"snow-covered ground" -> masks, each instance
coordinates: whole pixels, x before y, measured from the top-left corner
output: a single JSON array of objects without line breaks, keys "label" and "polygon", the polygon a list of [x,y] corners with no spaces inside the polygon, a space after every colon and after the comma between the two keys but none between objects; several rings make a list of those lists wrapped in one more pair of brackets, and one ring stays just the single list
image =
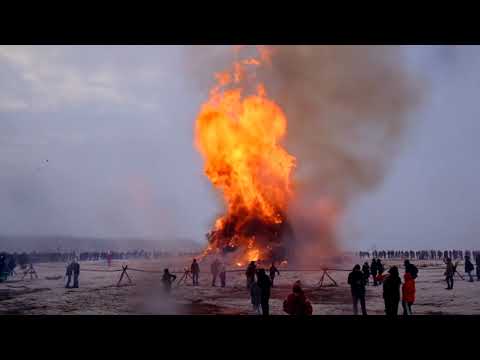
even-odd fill
[{"label": "snow-covered ground", "polygon": [[[182,268],[189,265],[190,259],[177,257],[163,260],[139,260],[127,261],[130,268],[158,271],[154,273],[128,271],[132,284],[125,277],[120,286],[116,286],[121,272],[86,271],[120,269],[124,261],[115,261],[109,269],[104,262],[81,262],[80,289],[66,289],[64,280],[65,264],[37,264],[36,268],[39,278],[31,280],[27,277],[24,281],[20,280],[22,276],[18,275],[6,282],[0,284],[0,314],[253,314],[245,284],[244,271],[227,272],[227,288],[212,287],[208,263],[201,263],[200,286],[192,287],[190,278],[186,283],[177,284],[182,276]],[[434,314],[480,314],[480,281],[471,283],[456,276],[454,290],[445,290],[443,270],[434,267],[441,265],[430,262],[413,262],[419,265],[420,272],[416,284],[417,288],[416,301],[413,307],[414,313],[423,315]],[[294,281],[301,280],[307,295],[313,305],[314,315],[348,315],[352,313],[350,290],[346,280],[349,272],[331,271],[330,274],[340,286],[330,286],[330,280],[326,277],[323,288],[318,287],[322,271],[290,271],[286,268],[280,268],[281,275],[276,278],[270,302],[271,314],[283,315],[282,307],[283,301],[290,292]],[[367,310],[369,314],[383,314],[382,287],[368,286],[367,291]],[[162,290],[161,272],[165,266],[176,272],[177,280],[174,284],[170,295],[165,295]],[[338,267],[349,269],[353,267],[353,262]],[[390,262],[398,266],[401,260]]]}]

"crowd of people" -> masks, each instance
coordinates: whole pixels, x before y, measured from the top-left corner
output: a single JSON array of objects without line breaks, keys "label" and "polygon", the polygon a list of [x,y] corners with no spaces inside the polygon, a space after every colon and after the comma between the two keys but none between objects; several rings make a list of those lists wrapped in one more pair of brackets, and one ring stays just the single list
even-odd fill
[{"label": "crowd of people", "polygon": [[361,258],[401,259],[432,260],[442,260],[448,258],[455,260],[464,260],[465,257],[475,258],[480,255],[480,250],[416,250],[418,251],[410,250],[374,250],[372,251],[361,251],[356,254]]},{"label": "crowd of people", "polygon": [[[275,277],[281,273],[273,262],[267,271],[263,268],[257,268],[256,262],[252,261],[249,264],[245,272],[246,280],[246,288],[250,297],[251,303],[254,311],[258,314],[266,316],[270,314],[269,302],[270,300],[271,290],[274,286]],[[296,281],[292,288],[292,292],[285,300],[283,306],[285,312],[292,315],[312,315],[312,307],[303,290],[299,281]],[[219,278],[221,287],[226,287],[226,265],[217,259],[210,264],[210,273],[212,277],[211,287],[215,287],[217,283],[217,278]],[[193,286],[199,286],[199,281],[200,267],[196,259],[193,259],[190,269],[187,270],[191,276]],[[170,292],[172,283],[176,279],[175,275],[171,274],[168,269],[164,269],[164,274],[162,280],[166,293]]]},{"label": "crowd of people", "polygon": [[[363,315],[367,315],[366,294],[366,286],[370,286],[370,279],[373,286],[383,286],[383,297],[386,316],[397,316],[400,302],[405,316],[412,315],[412,307],[415,302],[416,290],[415,282],[418,276],[419,270],[409,259],[416,259],[420,260],[430,256],[445,263],[445,280],[447,284],[446,290],[453,290],[455,274],[463,278],[457,271],[459,261],[464,260],[465,271],[470,282],[474,281],[472,273],[476,270],[477,281],[480,281],[480,251],[466,251],[452,250],[452,251],[424,253],[418,252],[375,251],[371,254],[379,256],[372,258],[371,262],[365,261],[362,267],[357,263],[348,275],[347,282],[350,286],[354,315],[359,314],[358,303]],[[74,253],[24,253],[18,254],[0,253],[0,282],[16,274],[15,270],[18,266],[23,272],[24,277],[29,274],[38,278],[33,264],[37,262],[55,262],[60,261],[67,262],[65,276],[67,280],[65,288],[79,288],[80,261],[107,260],[109,267],[112,259],[157,258],[168,254],[161,252],[148,252],[139,250],[131,252],[85,252],[78,255]],[[281,274],[274,262],[268,269],[258,268],[256,263],[251,261],[245,271],[246,286],[253,310],[258,314],[266,316],[270,314],[269,301],[275,278]],[[283,302],[283,310],[289,315],[312,315],[312,306],[305,293],[300,282],[296,281],[293,285],[292,291]],[[212,277],[211,287],[215,287],[219,278],[221,287],[225,287],[227,281],[226,272],[226,265],[217,258],[210,265],[210,273]],[[387,272],[381,258],[397,257],[404,257],[404,266],[403,283],[397,266],[391,266]],[[193,286],[199,286],[200,265],[194,258],[191,267],[185,271],[191,275]],[[169,269],[164,269],[162,281],[166,292],[170,292],[173,283],[176,279],[176,275],[170,273]],[[370,257],[370,253],[362,252],[358,254],[361,258]]]},{"label": "crowd of people", "polygon": [[[359,264],[354,266],[353,270],[348,274],[348,284],[350,285],[353,304],[353,313],[358,315],[358,303],[360,302],[362,314],[367,315],[365,299],[366,288],[372,279],[373,286],[383,285],[383,296],[385,308],[385,312],[387,316],[396,316],[398,313],[398,307],[401,300],[404,316],[412,315],[412,306],[415,301],[416,290],[415,281],[419,272],[418,268],[407,259],[404,260],[404,277],[403,284],[400,277],[398,266],[391,266],[386,274],[384,274],[385,268],[379,259],[373,258],[371,264],[365,262],[361,268]],[[446,290],[452,290],[454,285],[454,276],[456,273],[463,278],[456,270],[462,255],[465,265],[465,272],[469,277],[468,282],[474,282],[472,272],[476,269],[477,281],[480,281],[480,252],[456,252],[457,259],[453,259],[448,256],[442,259],[445,264],[445,280],[447,284]],[[475,267],[471,260],[470,254],[475,255]]]},{"label": "crowd of people", "polygon": [[369,280],[372,276],[373,286],[383,285],[383,297],[385,309],[386,316],[397,316],[399,304],[401,300],[404,315],[412,315],[412,306],[415,301],[415,280],[418,275],[418,268],[407,259],[404,262],[405,271],[403,285],[400,276],[398,266],[393,266],[389,268],[388,272],[384,275],[385,268],[379,259],[372,259],[371,266],[366,261],[362,268],[357,263],[348,276],[348,284],[350,285],[353,304],[353,311],[354,315],[358,315],[358,302],[361,304],[362,315],[367,315],[365,296],[366,292],[366,286],[369,285]]}]

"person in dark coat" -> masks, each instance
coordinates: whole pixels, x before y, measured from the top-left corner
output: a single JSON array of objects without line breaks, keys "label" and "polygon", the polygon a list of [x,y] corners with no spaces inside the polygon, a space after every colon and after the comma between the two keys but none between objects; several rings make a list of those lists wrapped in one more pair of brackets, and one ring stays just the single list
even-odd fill
[{"label": "person in dark coat", "polygon": [[261,290],[256,281],[253,281],[250,285],[250,289],[251,303],[255,312],[260,315],[261,299]]},{"label": "person in dark coat", "polygon": [[269,314],[269,302],[271,286],[272,286],[270,278],[266,275],[265,269],[259,269],[257,272],[257,284],[261,290],[261,301],[262,315],[264,316],[268,316]]},{"label": "person in dark coat", "polygon": [[164,289],[168,294],[171,290],[172,282],[176,280],[176,276],[173,274],[169,273],[169,269],[167,267],[165,270],[164,268],[164,273],[162,277],[162,282],[164,286]]},{"label": "person in dark coat", "polygon": [[70,285],[73,272],[73,263],[69,263],[66,268],[66,272],[65,276],[67,277],[67,282],[65,288],[69,288],[71,287]]},{"label": "person in dark coat", "polygon": [[280,273],[276,267],[275,268],[275,263],[273,262],[269,270],[270,280],[271,278],[272,287],[274,287],[274,279],[276,275],[276,274],[280,275]]},{"label": "person in dark coat", "polygon": [[373,285],[376,286],[377,286],[377,275],[378,271],[377,262],[375,258],[373,258],[371,263],[370,270],[373,280]]},{"label": "person in dark coat", "polygon": [[366,261],[362,267],[362,271],[364,279],[365,285],[369,285],[370,270],[370,266],[369,265]]},{"label": "person in dark coat", "polygon": [[353,309],[354,315],[358,315],[358,302],[360,301],[362,311],[362,315],[367,315],[365,303],[365,279],[364,275],[361,270],[360,265],[356,264],[354,267],[352,272],[348,274],[348,284],[350,284],[353,303]]},{"label": "person in dark coat", "polygon": [[446,264],[446,270],[444,274],[446,276],[447,288],[445,289],[449,290],[453,289],[454,281],[454,275],[456,271],[457,263],[453,264],[451,258],[447,258],[445,262]]},{"label": "person in dark coat", "polygon": [[469,282],[473,282],[474,280],[471,273],[474,269],[474,265],[472,263],[470,259],[470,256],[465,256],[465,274],[466,272],[469,276]]},{"label": "person in dark coat", "polygon": [[256,269],[256,265],[254,261],[251,261],[247,268],[246,272],[245,273],[247,282],[246,283],[247,288],[250,288],[250,286],[255,280]]},{"label": "person in dark coat", "polygon": [[79,287],[79,283],[80,265],[75,258],[72,264],[73,278],[73,288],[77,288]]},{"label": "person in dark coat", "polygon": [[190,270],[192,274],[193,284],[193,286],[198,286],[199,284],[198,279],[200,270],[198,262],[195,260],[197,259],[193,259],[193,261],[191,265],[191,269]]},{"label": "person in dark coat", "polygon": [[286,313],[290,315],[297,316],[312,315],[313,311],[312,306],[310,302],[306,297],[302,289],[299,281],[296,281],[293,286],[292,293],[288,295],[287,299],[283,302],[283,309]]},{"label": "person in dark coat", "polygon": [[397,267],[393,265],[388,272],[389,274],[385,279],[383,283],[383,296],[385,307],[385,312],[387,316],[398,316],[398,307],[400,300],[400,292],[401,280],[399,276],[399,272]]},{"label": "person in dark coat", "polygon": [[477,281],[480,281],[480,254],[477,254],[475,258],[476,266],[476,271]]}]

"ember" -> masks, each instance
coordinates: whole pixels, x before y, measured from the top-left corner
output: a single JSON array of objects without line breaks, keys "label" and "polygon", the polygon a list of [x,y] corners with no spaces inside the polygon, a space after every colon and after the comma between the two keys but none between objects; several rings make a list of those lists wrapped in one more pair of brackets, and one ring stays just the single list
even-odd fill
[{"label": "ember", "polygon": [[[216,75],[217,83],[210,93],[208,101],[203,104],[196,121],[196,144],[205,161],[205,174],[216,187],[222,191],[226,205],[226,214],[216,220],[214,227],[208,235],[209,245],[204,254],[219,252],[232,252],[236,255],[234,261],[238,266],[248,261],[271,260],[286,260],[282,244],[283,238],[289,229],[286,217],[287,206],[292,196],[291,177],[295,164],[295,158],[281,146],[281,141],[286,134],[287,120],[280,106],[268,97],[264,85],[255,80],[255,68],[263,65],[262,60],[268,58],[263,47],[259,49],[260,59],[254,58],[244,59],[233,64],[232,70]],[[248,91],[255,87],[255,91]]]}]

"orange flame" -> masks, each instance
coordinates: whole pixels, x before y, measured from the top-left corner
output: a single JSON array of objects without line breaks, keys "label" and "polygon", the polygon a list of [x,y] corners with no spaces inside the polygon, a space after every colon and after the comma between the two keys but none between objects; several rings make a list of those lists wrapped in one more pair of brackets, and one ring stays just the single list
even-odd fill
[{"label": "orange flame", "polygon": [[214,237],[210,242],[210,247],[217,248],[228,246],[245,248],[243,261],[255,261],[261,258],[267,250],[249,229],[254,225],[247,226],[248,222],[259,221],[270,231],[267,237],[272,238],[275,231],[269,229],[284,222],[284,215],[292,195],[291,176],[295,163],[295,158],[280,145],[286,134],[287,120],[280,106],[268,97],[263,83],[256,84],[256,93],[246,95],[245,90],[240,84],[253,78],[246,76],[246,65],[262,65],[262,59],[269,59],[266,48],[259,48],[261,59],[251,58],[233,63],[233,71],[216,74],[217,83],[210,93],[210,98],[202,106],[196,121],[196,145],[205,162],[205,174],[215,186],[222,191],[227,208],[227,213],[216,221],[213,232],[223,234],[220,238]]}]

